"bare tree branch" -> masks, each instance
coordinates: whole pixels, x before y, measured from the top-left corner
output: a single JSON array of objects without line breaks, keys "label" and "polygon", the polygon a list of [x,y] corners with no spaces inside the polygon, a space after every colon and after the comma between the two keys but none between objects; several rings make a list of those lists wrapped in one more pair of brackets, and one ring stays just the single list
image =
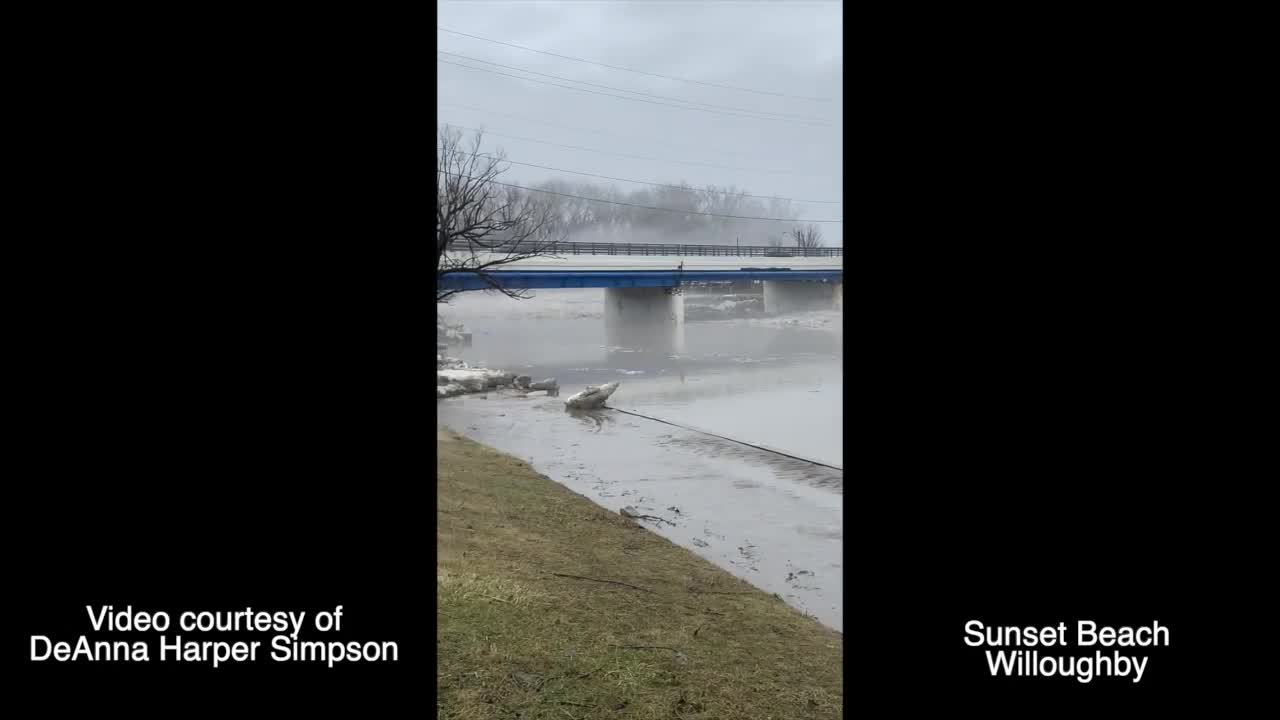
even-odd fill
[{"label": "bare tree branch", "polygon": [[514,298],[528,297],[527,291],[504,287],[491,270],[526,258],[554,256],[555,243],[563,240],[563,223],[554,200],[500,185],[493,182],[508,169],[503,151],[480,153],[483,132],[476,132],[468,146],[464,146],[461,132],[446,125],[440,128],[437,154],[437,302],[444,302],[464,289],[442,289],[440,280],[449,275],[466,274],[478,277],[487,285],[484,289],[497,291]]},{"label": "bare tree branch", "polygon": [[795,242],[797,247],[806,250],[820,248],[824,246],[821,229],[813,224],[795,227],[790,233]]}]

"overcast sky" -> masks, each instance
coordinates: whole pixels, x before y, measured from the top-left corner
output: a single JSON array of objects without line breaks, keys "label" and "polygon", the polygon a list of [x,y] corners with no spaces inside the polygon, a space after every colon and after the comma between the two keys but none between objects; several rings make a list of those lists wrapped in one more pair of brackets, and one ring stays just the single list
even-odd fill
[{"label": "overcast sky", "polygon": [[[713,2],[644,0],[640,2],[445,0],[438,2],[438,49],[437,60],[483,68],[489,73],[437,62],[439,121],[487,129],[485,149],[503,148],[511,160],[583,172],[663,183],[734,185],[753,194],[839,202],[842,190],[842,10],[839,2]],[[604,86],[715,106],[722,114],[616,99],[498,75],[494,71],[616,95],[639,96],[599,87]],[[811,100],[715,87],[617,70],[449,33],[440,28],[548,52],[677,78],[828,101]],[[611,181],[515,165],[503,177],[519,185],[551,179],[607,184]],[[799,204],[804,219],[843,219],[842,204]],[[647,156],[663,160],[633,159],[503,137],[497,133],[630,155]],[[821,226],[828,245],[842,245],[842,225],[824,222]],[[747,117],[725,107],[798,116],[784,120]],[[592,86],[521,72],[510,67],[597,84]],[[629,191],[645,186],[612,181],[617,187]]]}]

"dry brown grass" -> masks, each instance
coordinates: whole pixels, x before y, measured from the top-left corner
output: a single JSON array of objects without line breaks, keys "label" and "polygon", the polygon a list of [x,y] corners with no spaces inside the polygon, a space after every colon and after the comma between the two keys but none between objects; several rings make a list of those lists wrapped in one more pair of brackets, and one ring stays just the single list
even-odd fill
[{"label": "dry brown grass", "polygon": [[[438,717],[460,720],[474,718],[672,718],[699,719],[836,718],[842,712],[842,636],[681,548],[531,470],[525,463],[441,430],[439,434],[437,563]],[[627,583],[653,592],[619,585],[560,577],[556,573]]]}]

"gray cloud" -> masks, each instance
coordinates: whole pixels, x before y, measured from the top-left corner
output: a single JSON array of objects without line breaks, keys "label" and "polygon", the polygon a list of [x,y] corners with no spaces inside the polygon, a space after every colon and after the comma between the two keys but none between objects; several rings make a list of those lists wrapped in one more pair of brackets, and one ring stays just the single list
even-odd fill
[{"label": "gray cloud", "polygon": [[[437,31],[438,49],[492,62],[614,87],[698,102],[829,119],[827,127],[721,115],[620,100],[437,63],[440,121],[551,142],[689,162],[780,171],[732,170],[610,156],[490,135],[485,148],[503,148],[513,160],[585,172],[665,183],[733,185],[758,194],[839,201],[842,190],[842,9],[838,2],[495,2],[438,2],[438,23],[441,27],[534,48],[655,73],[794,95],[832,98],[833,102],[818,102],[716,88],[614,70]],[[551,179],[607,182],[516,165],[503,177],[525,184]],[[843,205],[807,205],[801,218],[843,218]],[[842,225],[823,224],[829,244],[842,244]],[[458,104],[544,121],[538,124],[453,105]],[[514,71],[444,56],[445,60],[520,75]],[[589,133],[552,126],[561,125],[599,131]],[[623,190],[641,187],[627,183],[614,183]]]}]

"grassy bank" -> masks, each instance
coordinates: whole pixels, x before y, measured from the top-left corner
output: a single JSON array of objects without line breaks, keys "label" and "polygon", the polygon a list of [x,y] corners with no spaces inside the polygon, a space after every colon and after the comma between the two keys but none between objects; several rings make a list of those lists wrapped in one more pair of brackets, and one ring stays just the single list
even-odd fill
[{"label": "grassy bank", "polygon": [[540,475],[520,461],[445,431],[439,431],[437,568],[438,716],[442,718],[720,718],[836,718],[842,711],[842,636],[684,549]]}]

